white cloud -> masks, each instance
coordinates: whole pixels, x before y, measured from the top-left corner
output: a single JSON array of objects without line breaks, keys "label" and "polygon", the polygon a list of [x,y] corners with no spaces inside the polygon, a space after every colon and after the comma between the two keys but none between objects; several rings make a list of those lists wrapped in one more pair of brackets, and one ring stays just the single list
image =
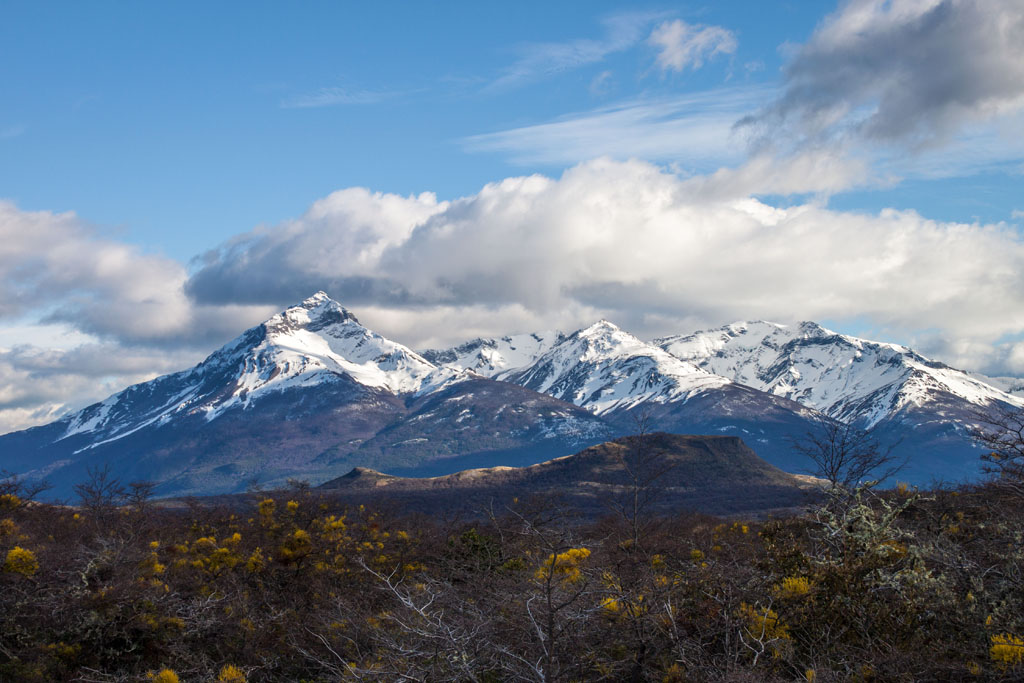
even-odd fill
[{"label": "white cloud", "polygon": [[613,76],[611,70],[605,70],[593,78],[589,86],[590,93],[595,96],[603,96],[609,93],[613,85]]},{"label": "white cloud", "polygon": [[[1005,335],[1024,331],[1024,303],[1017,294],[1024,285],[1024,242],[1006,225],[982,226],[931,221],[913,212],[884,211],[874,215],[832,211],[812,204],[779,209],[730,191],[708,192],[708,182],[729,185],[726,178],[683,179],[649,163],[599,160],[574,167],[557,180],[533,175],[486,185],[479,193],[445,204],[392,195],[337,192],[314,220],[305,219],[240,237],[230,248],[211,254],[189,287],[199,300],[215,304],[219,292],[260,292],[263,301],[294,301],[296,282],[309,292],[319,282],[358,313],[366,306],[383,331],[413,345],[459,340],[469,331],[456,321],[466,315],[474,332],[493,334],[535,328],[567,328],[604,315],[641,334],[653,335],[746,318],[868,320],[876,326],[909,331],[934,328],[953,338],[993,343]],[[337,245],[337,236],[347,234],[354,216],[378,216],[386,205],[397,219],[365,238]],[[813,164],[797,173],[828,175]]]},{"label": "white cloud", "polygon": [[1024,210],[1016,210],[1016,209],[1012,211],[1011,217],[1014,219],[1024,219]]},{"label": "white cloud", "polygon": [[7,349],[0,348],[0,434],[49,422],[68,412],[98,401],[130,384],[148,380],[158,375],[179,370],[199,360],[202,354],[196,351],[170,351],[163,349],[126,348],[120,345],[88,343],[71,349],[56,349],[25,345]]},{"label": "white cloud", "polygon": [[354,90],[340,87],[323,87],[313,93],[291,97],[282,101],[280,106],[287,109],[294,108],[314,108],[341,105],[362,105],[375,104],[396,96],[396,92],[384,91]]},{"label": "white cloud", "polygon": [[647,42],[659,49],[657,63],[664,70],[683,71],[688,68],[696,70],[702,67],[705,62],[721,54],[734,54],[737,48],[736,35],[731,31],[719,26],[708,26],[689,24],[681,20],[663,22],[653,30]]},{"label": "white cloud", "polygon": [[737,119],[758,107],[770,98],[772,91],[766,88],[749,87],[744,89],[726,88],[667,98],[632,100],[573,115],[551,122],[465,138],[462,142],[468,151],[504,153],[516,164],[529,165],[536,163],[570,165],[598,156],[608,156],[619,159],[642,158],[652,161],[676,162],[691,170],[712,170],[725,163],[741,161],[745,154],[746,140],[734,132],[733,125]]},{"label": "white cloud", "polygon": [[293,303],[320,289],[328,288],[345,292],[348,300],[369,303],[401,295],[373,277],[374,269],[385,251],[405,243],[415,228],[433,215],[446,209],[448,205],[429,193],[407,197],[370,191],[363,188],[348,188],[334,193],[314,203],[303,216],[273,228],[260,228],[239,236],[196,260],[203,267],[192,277],[187,287],[192,296],[202,302],[218,306],[231,303]]},{"label": "white cloud", "polygon": [[608,55],[626,50],[640,42],[648,26],[663,15],[659,13],[633,12],[613,15],[603,21],[606,34],[602,39],[579,39],[558,43],[537,43],[521,47],[522,57],[504,70],[501,76],[488,86],[488,90],[504,90],[585,66],[603,61]]},{"label": "white cloud", "polygon": [[7,325],[20,324],[26,313],[43,311],[44,323],[63,323],[82,333],[126,343],[206,344],[236,333],[239,321],[250,319],[252,312],[233,307],[213,309],[195,306],[183,292],[188,272],[178,261],[142,252],[135,247],[100,236],[71,213],[21,211],[13,203],[0,200],[0,321]]},{"label": "white cloud", "polygon": [[825,197],[859,185],[883,182],[873,174],[866,161],[845,155],[833,148],[809,149],[783,157],[760,154],[753,156],[739,166],[722,168],[711,174],[693,178],[686,184],[692,193],[706,198],[737,199],[752,195],[788,195],[809,193]]},{"label": "white cloud", "polygon": [[[994,377],[1009,375],[1017,377],[1024,377],[1024,341],[1018,338],[994,341],[968,338],[953,338],[940,334],[938,335],[922,335],[912,341],[912,347],[927,355],[937,358],[954,367],[972,370]],[[1011,384],[1021,384],[1019,379],[1018,381]]]}]

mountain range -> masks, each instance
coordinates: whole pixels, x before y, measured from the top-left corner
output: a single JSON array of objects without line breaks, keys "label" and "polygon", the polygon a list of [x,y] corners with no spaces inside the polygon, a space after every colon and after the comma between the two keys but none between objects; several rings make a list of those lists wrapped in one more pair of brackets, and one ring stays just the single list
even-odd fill
[{"label": "mountain range", "polygon": [[826,420],[849,422],[870,430],[883,443],[895,443],[910,462],[900,478],[911,481],[954,480],[978,474],[977,454],[966,431],[976,410],[1024,406],[1024,398],[1003,391],[977,377],[927,359],[908,348],[835,334],[811,322],[790,326],[748,321],[713,330],[644,341],[604,320],[570,334],[550,332],[474,340],[449,349],[415,351],[369,330],[348,310],[321,292],[237,336],[193,368],[134,386],[47,425],[0,436],[0,469],[51,481],[54,496],[68,496],[90,469],[107,465],[123,480],[158,481],[160,495],[195,495],[241,491],[254,482],[273,486],[293,477],[320,483],[360,465],[397,475],[435,476],[475,467],[531,465],[642,429],[691,434],[716,434],[740,437],[771,464],[793,473],[808,467],[789,443]]}]

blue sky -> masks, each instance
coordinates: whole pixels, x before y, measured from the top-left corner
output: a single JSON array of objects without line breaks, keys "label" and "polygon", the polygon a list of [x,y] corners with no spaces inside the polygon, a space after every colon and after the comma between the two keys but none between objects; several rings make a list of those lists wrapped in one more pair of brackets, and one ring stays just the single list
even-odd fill
[{"label": "blue sky", "polygon": [[[148,3],[127,7],[120,3],[5,3],[0,31],[0,87],[8,94],[0,111],[0,189],[23,209],[74,210],[85,219],[128,239],[182,259],[259,223],[277,223],[333,190],[354,185],[403,194],[431,191],[446,199],[476,192],[486,182],[525,172],[557,173],[568,164],[515,163],[509,154],[468,150],[464,138],[542,123],[633,98],[670,97],[731,84],[743,85],[776,82],[782,43],[804,39],[822,16],[796,5],[748,3],[632,6],[606,2],[522,3]],[[738,49],[693,72],[666,74],[652,64],[656,49],[644,42],[659,18],[673,18],[731,27],[739,37]]]},{"label": "blue sky", "polygon": [[[752,317],[823,320],[845,331],[911,343],[955,365],[996,374],[1024,374],[1020,225],[1024,223],[1024,1],[1010,0],[993,7],[979,0],[853,0],[846,2],[563,3],[3,3],[0,14],[0,235],[9,243],[0,268],[0,430],[37,423],[131,381],[181,367],[308,290],[324,288],[388,335],[415,346],[475,335],[578,324],[603,315],[644,336]],[[88,373],[75,363],[100,356],[120,358]],[[635,235],[648,246],[622,250]]]}]

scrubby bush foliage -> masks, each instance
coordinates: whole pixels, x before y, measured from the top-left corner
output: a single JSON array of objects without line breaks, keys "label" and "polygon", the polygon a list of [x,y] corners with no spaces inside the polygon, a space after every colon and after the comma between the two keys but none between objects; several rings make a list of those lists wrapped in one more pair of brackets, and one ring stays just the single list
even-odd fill
[{"label": "scrubby bush foliage", "polygon": [[121,507],[94,495],[88,506],[64,507],[29,503],[32,492],[9,482],[0,499],[0,681],[271,681],[406,680],[439,681],[884,681],[1020,679],[1024,674],[1024,502],[994,486],[921,494],[903,487],[888,493],[861,492],[788,518],[771,520],[720,520],[693,514],[646,522],[638,540],[635,525],[618,517],[584,525],[551,501],[495,501],[495,514],[472,523],[400,515],[361,507],[341,509],[308,489],[255,497],[242,507],[165,509],[139,499]]}]

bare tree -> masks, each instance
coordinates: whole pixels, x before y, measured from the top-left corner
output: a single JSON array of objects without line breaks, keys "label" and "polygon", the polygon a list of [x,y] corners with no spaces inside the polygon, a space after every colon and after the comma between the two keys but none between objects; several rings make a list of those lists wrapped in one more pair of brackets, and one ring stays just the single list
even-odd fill
[{"label": "bare tree", "polygon": [[109,463],[101,467],[88,467],[87,472],[87,480],[74,486],[74,491],[78,495],[81,507],[94,513],[106,513],[124,502],[128,493],[119,479],[113,476]]},{"label": "bare tree", "polygon": [[995,476],[995,483],[1009,492],[1024,499],[1024,411],[1007,408],[993,410],[977,412],[974,416],[977,424],[969,431],[972,438],[988,452],[980,456],[984,462],[984,471]]},{"label": "bare tree", "polygon": [[794,449],[811,459],[813,466],[811,473],[828,481],[831,493],[843,495],[855,488],[884,480],[896,474],[907,462],[893,456],[893,451],[898,443],[883,447],[872,434],[854,425],[823,419],[818,421],[816,428],[809,431],[802,437],[790,439]]},{"label": "bare tree", "polygon": [[626,523],[630,534],[631,548],[638,549],[644,534],[646,525],[650,518],[649,512],[651,507],[664,490],[656,483],[676,466],[656,444],[650,429],[650,417],[646,410],[634,415],[635,433],[626,438],[626,448],[616,452],[616,456],[627,477],[626,494],[618,499],[610,498],[607,503],[609,508]]},{"label": "bare tree", "polygon": [[22,505],[33,500],[42,493],[52,488],[46,480],[30,481],[17,474],[0,469],[0,495],[9,495],[17,497]]}]

